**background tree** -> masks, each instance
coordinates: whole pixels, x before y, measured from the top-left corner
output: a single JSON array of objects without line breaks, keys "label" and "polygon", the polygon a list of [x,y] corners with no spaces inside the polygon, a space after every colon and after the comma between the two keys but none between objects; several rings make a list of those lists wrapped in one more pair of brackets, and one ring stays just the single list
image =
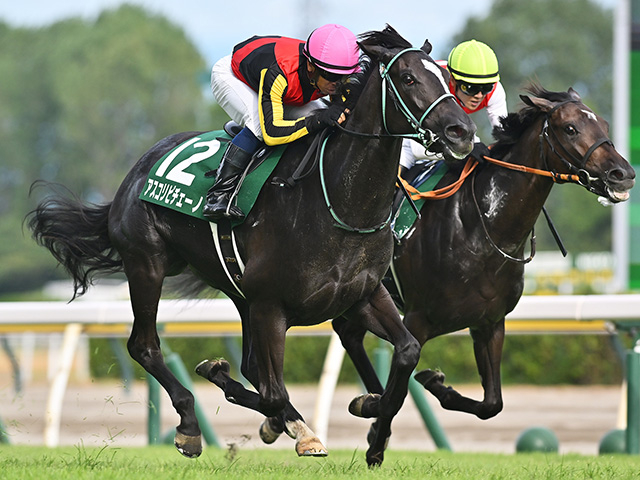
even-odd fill
[{"label": "background tree", "polygon": [[[610,121],[612,110],[612,81],[613,13],[590,0],[533,0],[525,2],[517,0],[495,0],[486,18],[470,18],[460,33],[454,36],[447,52],[459,42],[473,38],[486,43],[494,49],[499,60],[501,80],[506,89],[509,111],[515,111],[522,106],[519,96],[530,81],[537,81],[549,90],[566,91],[570,86],[578,90],[585,104]],[[553,189],[546,205],[568,249],[573,253],[611,249],[611,209],[603,208],[592,194],[575,185],[565,185]],[[547,250],[557,249],[545,223],[539,223],[536,227],[539,248]],[[479,134],[486,144],[491,141],[490,129],[484,111],[471,116],[479,126]]]},{"label": "background tree", "polygon": [[23,217],[44,192],[38,191],[29,199],[29,187],[36,178],[59,182],[86,199],[97,202],[112,198],[117,187],[136,160],[160,138],[180,131],[217,128],[222,122],[221,109],[203,95],[202,74],[206,69],[204,60],[182,30],[163,17],[152,15],[137,7],[124,6],[116,10],[106,11],[93,21],[74,19],[62,21],[42,29],[14,29],[0,23],[0,61],[0,167],[0,293],[39,287],[47,279],[64,273],[54,271],[54,259],[35,244],[21,227]]}]

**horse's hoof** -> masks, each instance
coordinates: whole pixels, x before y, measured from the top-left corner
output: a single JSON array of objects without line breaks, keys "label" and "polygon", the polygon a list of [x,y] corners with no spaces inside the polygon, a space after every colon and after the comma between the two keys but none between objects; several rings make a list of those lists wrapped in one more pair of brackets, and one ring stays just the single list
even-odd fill
[{"label": "horse's hoof", "polygon": [[428,369],[417,373],[414,376],[415,379],[426,388],[427,390],[432,383],[439,383],[444,384],[445,378],[445,373]]},{"label": "horse's hoof", "polygon": [[205,359],[196,366],[195,369],[196,374],[212,382],[212,378],[219,372],[223,372],[230,373],[230,365],[225,359],[207,360]]},{"label": "horse's hoof", "polygon": [[259,434],[262,441],[266,444],[272,444],[278,439],[282,432],[278,432],[273,429],[269,418],[266,418],[262,423],[259,430]]},{"label": "horse's hoof", "polygon": [[299,456],[309,456],[324,457],[328,456],[328,452],[326,448],[320,441],[317,437],[315,438],[310,438],[302,440],[296,443],[296,451]]},{"label": "horse's hoof", "polygon": [[201,435],[193,436],[188,436],[176,431],[174,439],[174,444],[176,448],[180,453],[186,457],[190,458],[194,458],[199,457],[202,451]]},{"label": "horse's hoof", "polygon": [[349,411],[352,415],[363,418],[369,418],[376,417],[379,403],[381,395],[375,394],[367,393],[359,396],[352,400],[348,408]]},{"label": "horse's hoof", "polygon": [[384,458],[384,452],[380,452],[376,454],[369,454],[367,451],[366,460],[369,468],[373,468],[380,467],[383,462]]}]

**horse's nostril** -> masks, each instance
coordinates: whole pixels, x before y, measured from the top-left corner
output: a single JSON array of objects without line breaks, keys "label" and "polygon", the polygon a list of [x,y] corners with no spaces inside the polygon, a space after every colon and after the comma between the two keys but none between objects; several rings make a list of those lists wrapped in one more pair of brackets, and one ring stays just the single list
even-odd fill
[{"label": "horse's nostril", "polygon": [[613,169],[608,172],[607,173],[607,178],[610,180],[616,181],[620,181],[624,179],[626,177],[625,176],[624,172],[620,169],[615,168],[617,169]]},{"label": "horse's nostril", "polygon": [[462,138],[467,134],[467,130],[461,126],[457,125],[453,126],[450,126],[445,129],[445,134],[446,134],[448,138],[453,140]]}]

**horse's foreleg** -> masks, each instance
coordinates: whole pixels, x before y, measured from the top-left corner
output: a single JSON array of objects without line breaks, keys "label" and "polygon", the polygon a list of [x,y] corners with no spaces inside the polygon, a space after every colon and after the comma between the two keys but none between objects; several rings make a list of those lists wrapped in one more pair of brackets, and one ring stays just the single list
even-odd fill
[{"label": "horse's foreleg", "polygon": [[482,419],[492,418],[502,410],[503,404],[501,391],[500,368],[504,336],[504,319],[494,325],[484,328],[471,329],[471,333],[474,343],[474,351],[477,365],[484,391],[484,397],[481,402],[465,397],[460,394],[452,388],[444,385],[444,374],[427,370],[417,373],[414,377],[429,391],[436,397],[445,409],[460,411],[473,414]]},{"label": "horse's foreleg", "polygon": [[181,384],[165,364],[161,351],[156,326],[157,309],[160,296],[162,278],[157,282],[149,282],[149,274],[140,275],[128,270],[127,275],[129,282],[132,306],[134,314],[134,322],[131,334],[127,344],[130,355],[151,375],[158,381],[168,394],[176,411],[180,417],[180,422],[176,429],[176,433],[174,441],[178,451],[187,457],[197,457],[202,453],[201,433],[195,412],[195,402],[192,393]]},{"label": "horse's foreleg", "polygon": [[408,384],[410,376],[418,362],[420,353],[420,346],[418,342],[405,327],[399,314],[390,296],[383,286],[379,285],[366,302],[360,302],[343,315],[349,321],[353,321],[363,326],[381,338],[391,342],[394,347],[389,376],[386,387],[381,395],[369,394],[356,398],[350,406],[350,412],[357,415],[367,417],[377,417],[369,443],[370,445],[366,455],[368,466],[376,466],[382,463],[386,446],[391,432],[390,428],[391,422],[400,409],[408,392]]}]

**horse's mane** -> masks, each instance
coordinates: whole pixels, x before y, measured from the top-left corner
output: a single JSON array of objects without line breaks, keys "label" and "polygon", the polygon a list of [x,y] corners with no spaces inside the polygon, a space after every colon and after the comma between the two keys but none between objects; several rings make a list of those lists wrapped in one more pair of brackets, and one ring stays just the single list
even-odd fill
[{"label": "horse's mane", "polygon": [[371,74],[375,70],[372,66],[372,63],[369,57],[363,54],[360,57],[359,61],[360,71],[355,74],[351,75],[347,81],[343,86],[342,90],[343,104],[352,111],[354,108]]},{"label": "horse's mane", "polygon": [[363,33],[359,35],[359,44],[364,45],[377,45],[389,49],[399,48],[403,49],[412,47],[411,43],[402,37],[394,28],[387,24],[383,30],[379,31],[371,31]]},{"label": "horse's mane", "polygon": [[[500,159],[504,157],[525,131],[543,112],[537,107],[526,104],[518,112],[510,113],[501,119],[500,125],[495,127],[492,133],[497,142],[493,146],[491,150],[491,156]],[[573,97],[567,92],[556,92],[548,91],[538,84],[532,82],[525,90],[534,97],[545,99],[555,103],[571,100]]]},{"label": "horse's mane", "polygon": [[[376,66],[367,55],[362,54],[360,58],[359,64],[361,71],[351,76],[344,88],[342,93],[346,100],[345,104],[348,108],[353,109],[372,72],[375,70]],[[387,24],[383,30],[379,31],[369,31],[358,35],[358,43],[365,46],[370,45],[375,45],[390,49],[398,48],[403,49],[412,47],[411,43],[402,37],[394,28]]]}]

